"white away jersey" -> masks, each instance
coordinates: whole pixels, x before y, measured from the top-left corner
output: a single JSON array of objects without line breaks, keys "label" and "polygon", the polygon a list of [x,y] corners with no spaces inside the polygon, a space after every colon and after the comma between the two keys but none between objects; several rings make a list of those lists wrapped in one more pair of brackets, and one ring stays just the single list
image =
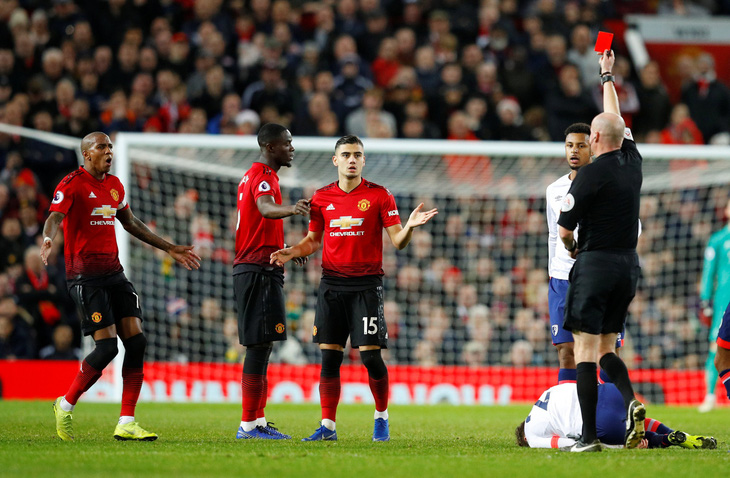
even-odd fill
[{"label": "white away jersey", "polygon": [[544,392],[533,406],[525,424],[525,435],[530,448],[558,448],[572,445],[576,441],[568,436],[578,437],[582,432],[582,419],[577,394],[577,387],[575,383],[567,383],[554,386]]},{"label": "white away jersey", "polygon": [[[548,186],[546,190],[546,197],[547,203],[546,212],[549,235],[548,240],[549,259],[548,266],[549,277],[568,281],[569,273],[576,259],[571,258],[569,253],[558,236],[558,225],[557,223],[563,201],[569,190],[572,183],[568,173]],[[578,227],[574,231],[576,242],[578,237]]]}]

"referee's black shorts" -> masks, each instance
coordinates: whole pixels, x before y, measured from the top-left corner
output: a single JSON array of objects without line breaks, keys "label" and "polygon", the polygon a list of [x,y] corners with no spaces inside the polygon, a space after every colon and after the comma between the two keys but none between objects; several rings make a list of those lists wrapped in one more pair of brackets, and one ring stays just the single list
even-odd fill
[{"label": "referee's black shorts", "polygon": [[640,269],[637,253],[612,253],[614,252],[598,251],[580,252],[570,274],[570,284],[566,298],[563,328],[569,331],[578,331],[596,335],[618,333],[623,330],[629,305],[635,295]]},{"label": "referee's black shorts", "polygon": [[379,285],[363,288],[359,290],[346,290],[328,285],[326,281],[322,280],[319,289],[313,334],[313,342],[321,344],[336,344],[345,347],[349,335],[351,347],[356,348],[363,346],[378,346],[386,349],[388,336],[384,313],[383,286]]},{"label": "referee's black shorts", "polygon": [[239,340],[242,345],[247,346],[276,341],[287,340],[285,304],[283,289],[283,275],[280,279],[274,274],[262,272],[248,271],[234,274],[234,292],[237,309]]}]

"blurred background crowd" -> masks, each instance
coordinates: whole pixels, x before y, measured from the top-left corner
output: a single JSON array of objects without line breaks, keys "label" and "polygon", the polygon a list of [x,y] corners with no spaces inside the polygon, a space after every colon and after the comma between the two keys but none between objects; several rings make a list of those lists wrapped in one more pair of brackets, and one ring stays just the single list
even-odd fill
[{"label": "blurred background crowd", "polygon": [[[0,122],[79,137],[97,129],[112,135],[121,131],[252,135],[267,121],[288,125],[294,137],[357,134],[364,138],[562,141],[566,125],[589,121],[602,106],[594,42],[598,30],[630,13],[695,16],[730,15],[730,0],[671,0],[616,2],[593,0],[347,0],[312,2],[293,0],[0,0]],[[430,229],[417,231],[407,251],[385,250],[386,314],[392,341],[388,359],[396,364],[556,365],[547,322],[547,234],[544,198],[451,197],[447,192],[437,197],[397,197],[401,213],[426,198],[442,211]],[[129,198],[138,216],[178,242],[192,242],[207,253],[204,280],[172,266],[167,259],[143,247],[133,259],[133,277],[146,305],[145,327],[150,337],[150,360],[240,361],[230,282],[235,183],[212,188],[191,177],[184,190],[153,168],[136,168]],[[79,359],[78,319],[65,290],[61,240],[56,241],[48,269],[41,265],[37,250],[53,187],[78,164],[74,153],[13,135],[0,135],[0,357]],[[626,354],[634,367],[699,368],[707,349],[706,331],[696,321],[697,284],[704,246],[711,232],[725,224],[726,189],[705,187],[644,195],[641,216],[645,228],[639,244],[644,274],[631,313]],[[681,89],[674,93],[665,85],[658,63],[651,61],[637,71],[617,37],[618,58],[614,70],[622,111],[638,142],[674,144],[730,143],[730,90],[717,76],[712,55],[699,52],[680,61]],[[320,267],[314,259],[302,270],[290,266],[286,289],[291,339],[276,350],[276,361],[311,363],[319,357],[310,335]],[[307,224],[298,219],[285,221],[289,243],[304,235]],[[222,199],[215,211],[205,209],[199,195],[218,188]],[[292,202],[311,191],[289,190]],[[163,218],[158,205],[165,204],[175,213]]]}]

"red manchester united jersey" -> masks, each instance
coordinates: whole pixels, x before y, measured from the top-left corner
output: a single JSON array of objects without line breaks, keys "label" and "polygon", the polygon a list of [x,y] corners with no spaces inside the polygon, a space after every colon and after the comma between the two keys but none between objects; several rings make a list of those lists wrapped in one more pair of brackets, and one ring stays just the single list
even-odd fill
[{"label": "red manchester united jersey", "polygon": [[123,270],[118,257],[118,250],[115,233],[115,218],[117,211],[128,207],[125,198],[125,191],[120,179],[107,173],[102,181],[96,179],[82,167],[62,179],[56,189],[50,208],[50,212],[59,212],[64,214],[63,226],[65,246],[64,251],[67,278],[72,279],[103,276],[117,273]]},{"label": "red manchester united jersey", "polygon": [[309,230],[315,232],[323,231],[323,242],[322,265],[324,275],[339,277],[358,277],[370,275],[383,276],[382,263],[383,229],[400,223],[399,213],[393,196],[386,188],[363,179],[360,185],[348,193],[344,192],[336,182],[317,190],[313,196],[311,205]]},{"label": "red manchester united jersey", "polygon": [[278,176],[275,171],[263,163],[255,162],[245,174],[239,184],[237,202],[237,221],[235,249],[236,253],[234,264],[250,263],[269,266],[270,254],[284,247],[283,223],[282,219],[270,219],[264,218],[258,209],[256,202],[261,196],[268,195],[272,196],[277,204],[282,204],[282,199]]}]

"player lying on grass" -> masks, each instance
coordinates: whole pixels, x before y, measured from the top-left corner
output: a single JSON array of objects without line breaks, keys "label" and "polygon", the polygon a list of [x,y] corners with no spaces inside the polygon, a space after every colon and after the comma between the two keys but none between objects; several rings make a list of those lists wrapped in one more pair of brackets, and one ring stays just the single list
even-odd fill
[{"label": "player lying on grass", "polygon": [[[515,430],[516,439],[519,446],[535,448],[559,448],[572,446],[579,438],[583,426],[576,383],[564,383],[552,387],[544,392],[532,408],[529,415]],[[598,403],[596,420],[598,438],[603,446],[621,448],[625,444],[626,414],[622,395],[612,382],[598,385]],[[695,449],[703,448],[714,449],[718,446],[714,437],[692,435],[678,430],[674,430],[654,419],[645,418],[645,437],[636,448],[662,448],[673,446]]]}]

